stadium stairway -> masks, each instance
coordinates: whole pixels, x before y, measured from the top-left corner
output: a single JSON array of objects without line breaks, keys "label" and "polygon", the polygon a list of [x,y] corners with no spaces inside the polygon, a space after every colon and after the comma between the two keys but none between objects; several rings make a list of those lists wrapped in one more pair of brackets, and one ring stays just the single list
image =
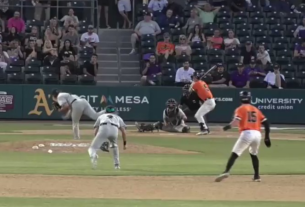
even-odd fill
[{"label": "stadium stairway", "polygon": [[100,29],[99,32],[100,42],[98,46],[97,52],[98,56],[99,70],[97,79],[98,85],[128,85],[133,85],[139,83],[140,77],[139,73],[140,69],[139,60],[139,55],[129,55],[131,50],[130,37],[132,30],[120,30],[104,29]]}]

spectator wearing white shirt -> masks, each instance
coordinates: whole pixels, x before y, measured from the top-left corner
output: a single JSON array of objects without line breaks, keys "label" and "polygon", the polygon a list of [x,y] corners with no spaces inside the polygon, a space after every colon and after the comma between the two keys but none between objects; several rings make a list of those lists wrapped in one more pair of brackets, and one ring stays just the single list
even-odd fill
[{"label": "spectator wearing white shirt", "polygon": [[305,37],[305,18],[304,16],[302,23],[302,25],[299,25],[296,29],[294,33],[294,37],[297,38],[295,37],[300,37],[304,39]]},{"label": "spectator wearing white shirt", "polygon": [[224,39],[225,50],[226,49],[230,49],[238,47],[240,44],[240,43],[239,39],[234,36],[234,34],[233,30],[229,30],[228,33],[228,37]]},{"label": "spectator wearing white shirt", "polygon": [[269,54],[267,50],[266,52],[264,45],[260,45],[258,49],[257,58],[257,60],[259,60],[263,66],[267,65],[267,63],[271,63],[271,59]]},{"label": "spectator wearing white shirt", "polygon": [[264,80],[268,85],[267,87],[269,88],[273,88],[282,89],[284,84],[285,84],[285,79],[284,75],[280,73],[280,68],[278,64],[275,64],[273,67],[273,71],[269,71],[266,76]]},{"label": "spectator wearing white shirt", "polygon": [[66,15],[59,21],[64,22],[64,26],[67,31],[69,29],[67,28],[71,25],[73,25],[76,29],[77,25],[78,27],[79,21],[78,17],[74,15],[74,11],[73,9],[69,9],[68,15]]},{"label": "spectator wearing white shirt", "polygon": [[188,83],[191,83],[192,81],[192,76],[195,71],[193,68],[189,67],[189,61],[185,61],[183,64],[183,67],[179,68],[176,73],[175,81],[177,85],[182,86]]},{"label": "spectator wearing white shirt", "polygon": [[168,2],[167,0],[150,0],[149,5],[148,3],[148,7],[149,11],[153,13],[155,17],[156,16],[159,14],[161,14],[161,13],[166,6],[167,6]]},{"label": "spectator wearing white shirt", "polygon": [[97,43],[101,42],[99,40],[99,39],[98,35],[93,31],[94,29],[95,28],[91,25],[89,25],[88,28],[88,32],[87,32],[83,34],[82,33],[81,40],[81,45],[83,46],[90,47],[94,47],[92,48],[96,49]]}]

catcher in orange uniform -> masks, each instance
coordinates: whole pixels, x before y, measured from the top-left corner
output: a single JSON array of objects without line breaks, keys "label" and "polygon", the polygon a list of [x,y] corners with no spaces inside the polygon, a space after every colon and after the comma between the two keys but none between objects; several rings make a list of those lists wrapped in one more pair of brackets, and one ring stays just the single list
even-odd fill
[{"label": "catcher in orange uniform", "polygon": [[201,74],[197,72],[196,71],[193,75],[193,82],[191,85],[190,90],[195,91],[200,99],[202,103],[202,104],[198,110],[195,115],[195,117],[198,122],[200,126],[200,132],[196,134],[198,135],[206,135],[210,133],[210,131],[204,119],[204,116],[214,109],[216,105],[213,95],[208,86],[204,81],[200,80]]},{"label": "catcher in orange uniform", "polygon": [[265,129],[265,138],[264,140],[265,144],[268,148],[271,147],[271,143],[269,135],[270,131],[270,126],[266,118],[261,111],[254,106],[250,104],[251,100],[251,93],[246,91],[241,91],[240,93],[241,101],[242,105],[235,110],[233,121],[222,129],[225,131],[231,129],[231,125],[238,125],[239,127],[240,135],[238,139],[233,148],[232,153],[227,163],[225,171],[217,177],[215,181],[218,182],[222,181],[224,179],[229,177],[229,173],[231,168],[234,164],[235,160],[248,148],[252,161],[254,172],[254,176],[253,181],[260,182],[259,167],[259,160],[257,156],[261,140],[261,124],[263,124]]}]

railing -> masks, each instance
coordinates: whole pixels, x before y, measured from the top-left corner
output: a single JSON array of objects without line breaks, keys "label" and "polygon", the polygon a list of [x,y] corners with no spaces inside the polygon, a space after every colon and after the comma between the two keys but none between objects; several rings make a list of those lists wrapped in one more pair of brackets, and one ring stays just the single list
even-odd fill
[{"label": "railing", "polygon": [[90,22],[98,28],[99,24],[99,18],[97,18],[98,10],[97,4],[97,0],[65,0],[49,1],[52,3],[48,5],[33,5],[31,0],[10,0],[9,3],[8,18],[11,17],[14,11],[19,11],[22,18],[25,20],[37,19],[38,20],[49,20],[49,18],[55,17],[60,20],[63,16],[68,15],[69,9],[73,9],[75,16],[77,16],[79,20],[85,20]]}]

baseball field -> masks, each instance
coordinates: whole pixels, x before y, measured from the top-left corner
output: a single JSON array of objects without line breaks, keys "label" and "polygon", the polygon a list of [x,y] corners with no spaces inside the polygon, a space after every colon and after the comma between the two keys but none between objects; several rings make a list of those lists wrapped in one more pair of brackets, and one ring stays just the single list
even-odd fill
[{"label": "baseball field", "polygon": [[[112,158],[112,153],[100,152],[98,168],[93,171],[87,151],[88,146],[93,137],[92,122],[81,125],[82,140],[73,141],[70,122],[37,122],[23,121],[21,122],[0,122],[0,207],[76,207],[110,206],[115,207],[200,207],[204,206],[213,207],[257,207],[258,203],[262,207],[305,207],[305,129],[299,128],[276,128],[271,131],[272,146],[269,150],[262,142],[260,153],[260,167],[262,182],[256,183],[251,181],[253,172],[250,157],[247,152],[236,162],[230,178],[220,183],[215,183],[213,178],[223,171],[229,155],[238,135],[236,130],[229,132],[222,132],[220,126],[213,126],[213,134],[200,138],[195,136],[196,129],[192,129],[193,134],[172,134],[163,132],[145,133],[138,133],[133,126],[128,127],[128,150],[121,150],[121,170],[114,170]],[[52,149],[52,153],[47,152]]]}]

